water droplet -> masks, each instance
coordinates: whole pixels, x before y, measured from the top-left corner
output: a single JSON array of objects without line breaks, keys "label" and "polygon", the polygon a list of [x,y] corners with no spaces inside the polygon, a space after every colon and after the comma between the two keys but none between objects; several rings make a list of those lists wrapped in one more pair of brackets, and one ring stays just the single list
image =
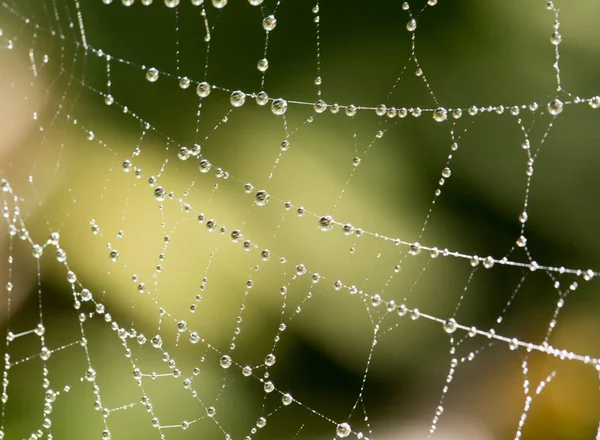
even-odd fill
[{"label": "water droplet", "polygon": [[447,120],[447,111],[445,108],[441,107],[434,110],[433,115],[433,119],[438,122],[443,122]]},{"label": "water droplet", "polygon": [[223,355],[220,359],[220,366],[225,369],[229,368],[231,366],[232,362],[232,360],[230,356],[228,355]]},{"label": "water droplet", "polygon": [[490,255],[483,260],[483,264],[484,268],[488,269],[492,267],[494,267],[493,266],[495,262],[494,260]]},{"label": "water droplet", "polygon": [[409,251],[411,255],[417,255],[421,252],[421,248],[422,248],[421,244],[417,242],[410,244],[410,251]]},{"label": "water droplet", "polygon": [[448,319],[450,320],[445,321],[443,325],[444,331],[450,334],[455,332],[457,328],[457,324],[455,320],[452,318]]},{"label": "water droplet", "polygon": [[527,238],[522,235],[518,237],[516,243],[518,247],[525,247],[527,242]]},{"label": "water droplet", "polygon": [[283,405],[287,406],[291,404],[293,401],[293,397],[289,394],[287,393],[282,396],[282,401]]},{"label": "water droplet", "polygon": [[212,3],[215,8],[219,9],[224,8],[227,4],[228,1],[226,0],[212,0]]},{"label": "water droplet", "polygon": [[275,364],[276,360],[276,359],[275,355],[271,353],[272,354],[268,354],[265,358],[265,365],[268,366],[272,366]]},{"label": "water droplet", "polygon": [[114,102],[114,99],[112,95],[109,94],[105,96],[104,101],[105,105],[111,106]]},{"label": "water droplet", "polygon": [[199,83],[196,89],[196,92],[199,97],[204,98],[210,95],[212,89],[211,85],[206,82],[203,82]]},{"label": "water droplet", "polygon": [[255,195],[255,204],[258,206],[264,206],[269,202],[270,196],[265,190],[259,190]]},{"label": "water droplet", "polygon": [[242,373],[245,377],[249,377],[252,373],[252,368],[250,366],[246,366],[242,368]]},{"label": "water droplet", "polygon": [[255,99],[256,99],[257,104],[263,106],[267,104],[269,99],[268,95],[266,92],[262,91],[257,94]]},{"label": "water droplet", "polygon": [[551,36],[550,39],[551,44],[558,46],[562,41],[562,37],[559,31],[554,31]]},{"label": "water droplet", "polygon": [[376,294],[371,297],[371,303],[374,307],[378,307],[382,303],[382,299],[380,295],[378,294]]},{"label": "water droplet", "polygon": [[264,428],[262,427],[266,426],[267,421],[266,418],[262,417],[261,417],[257,420],[256,425],[259,428]]},{"label": "water droplet", "polygon": [[119,254],[118,250],[111,250],[109,254],[109,257],[112,262],[116,262],[119,258]]},{"label": "water droplet", "polygon": [[416,30],[417,26],[416,20],[414,19],[412,19],[407,23],[406,28],[409,32],[413,32]]},{"label": "water droplet", "polygon": [[286,100],[279,98],[273,101],[271,105],[271,110],[274,115],[282,115],[286,113],[288,105]]},{"label": "water droplet", "polygon": [[302,264],[300,264],[296,266],[296,272],[298,276],[301,276],[305,274],[307,270],[305,266]]},{"label": "water droplet", "polygon": [[155,82],[158,80],[159,76],[159,72],[156,68],[152,67],[153,68],[148,69],[146,73],[146,79],[150,82]]},{"label": "water droplet", "polygon": [[54,403],[57,397],[57,393],[51,389],[47,389],[45,395],[45,401],[48,403]]},{"label": "water droplet", "polygon": [[186,77],[182,77],[179,81],[179,87],[182,89],[188,89],[191,83],[190,79]]},{"label": "water droplet", "polygon": [[240,107],[244,105],[246,98],[246,94],[243,92],[238,90],[231,93],[230,100],[232,106],[236,107]]},{"label": "water droplet", "polygon": [[151,343],[154,348],[161,348],[162,346],[162,339],[160,335],[156,335],[151,339]]},{"label": "water droplet", "polygon": [[337,437],[342,438],[348,437],[352,431],[350,425],[347,423],[343,423],[336,426],[336,433]]},{"label": "water droplet", "polygon": [[330,216],[323,216],[321,218],[320,216],[318,223],[319,225],[319,229],[323,231],[328,231],[332,229],[334,224],[334,219]]},{"label": "water droplet", "polygon": [[206,411],[207,411],[208,418],[209,417],[214,417],[216,413],[216,409],[213,407],[208,407]]},{"label": "water droplet", "polygon": [[212,165],[208,160],[204,159],[202,159],[199,163],[199,171],[202,173],[208,173],[212,167]]},{"label": "water droplet", "polygon": [[270,251],[265,249],[266,250],[261,251],[261,258],[265,261],[269,260],[271,256],[271,252]]},{"label": "water droplet", "polygon": [[562,101],[558,99],[554,99],[547,105],[548,111],[551,115],[555,116],[561,113],[562,113],[563,109],[564,106]]},{"label": "water droplet", "polygon": [[162,187],[159,186],[153,191],[155,199],[160,202],[164,201],[166,196],[166,190]]},{"label": "water droplet", "polygon": [[266,393],[270,393],[274,391],[275,388],[273,383],[270,381],[264,383],[264,389]]},{"label": "water droplet", "polygon": [[257,69],[262,72],[265,72],[269,67],[269,63],[267,59],[265,58],[260,59],[257,64]]},{"label": "water droplet", "polygon": [[67,274],[67,281],[72,284],[76,283],[77,277],[74,272],[70,271]]},{"label": "water droplet", "polygon": [[263,19],[262,25],[264,29],[268,32],[273,30],[276,27],[277,21],[274,15],[269,15]]},{"label": "water droplet", "polygon": [[92,367],[88,368],[85,374],[85,379],[88,381],[94,381],[94,380],[96,376],[96,372]]},{"label": "water droplet", "polygon": [[315,112],[320,113],[322,113],[326,111],[327,109],[327,105],[325,101],[323,100],[320,100],[316,101],[313,107],[314,107]]},{"label": "water droplet", "polygon": [[43,247],[38,244],[34,244],[32,248],[32,254],[34,258],[38,259],[42,256],[43,252]]},{"label": "water droplet", "polygon": [[355,115],[357,111],[357,107],[353,105],[348,105],[350,106],[347,106],[345,111],[346,115],[351,117]]}]

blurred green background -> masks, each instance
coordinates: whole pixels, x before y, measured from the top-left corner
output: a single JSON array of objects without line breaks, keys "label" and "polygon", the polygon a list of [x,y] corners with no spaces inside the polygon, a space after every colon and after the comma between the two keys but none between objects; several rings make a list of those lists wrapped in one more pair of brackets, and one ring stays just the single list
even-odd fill
[{"label": "blurred green background", "polygon": [[[597,18],[600,4],[591,0],[555,3],[560,10],[560,68],[564,92],[556,92],[555,53],[550,41],[555,16],[541,1],[509,1],[411,2],[410,10],[417,21],[413,53],[408,13],[399,1],[327,1],[320,5],[318,47],[312,2],[277,2],[276,27],[269,35],[264,85],[256,64],[266,53],[262,18],[272,12],[276,2],[267,0],[259,7],[232,0],[222,9],[183,2],[173,10],[156,0],[149,6],[79,0],[89,50],[83,49],[75,2],[19,0],[0,7],[2,38],[7,47],[1,58],[3,113],[0,172],[19,197],[18,228],[25,227],[32,242],[3,234],[3,253],[2,281],[15,285],[10,295],[3,290],[2,318],[14,334],[33,329],[43,319],[50,359],[41,362],[39,335],[21,336],[7,346],[11,361],[26,359],[8,370],[8,399],[4,406],[5,438],[28,438],[44,425],[44,364],[50,389],[60,391],[50,415],[53,438],[99,438],[107,426],[113,439],[159,438],[151,420],[156,415],[166,438],[334,438],[335,424],[345,421],[371,439],[426,438],[454,357],[458,361],[434,438],[513,439],[525,404],[524,379],[532,392],[554,370],[557,376],[531,404],[522,438],[569,439],[594,437],[599,423],[598,375],[592,366],[509,348],[505,343],[455,332],[456,354],[450,354],[449,337],[438,323],[401,317],[369,302],[373,294],[442,319],[454,316],[462,324],[541,344],[560,298],[576,280],[579,287],[567,295],[549,344],[584,355],[599,357],[596,282],[556,273],[501,266],[472,268],[468,260],[410,253],[383,236],[477,256],[585,270],[599,268],[596,191],[599,187],[598,114],[585,103],[568,105],[556,119],[547,114],[546,103],[557,97],[567,102],[600,94]],[[373,110],[316,114],[310,104],[317,100],[317,46],[320,50],[321,98],[329,104],[434,109],[540,104],[538,111],[521,110],[519,117],[536,156],[528,201],[527,252],[516,246],[527,183],[524,135],[514,114],[487,112],[437,124],[426,111],[419,118],[378,117]],[[285,119],[256,104],[252,92],[290,100]],[[32,243],[44,243],[57,230],[69,267],[57,260],[57,248],[48,244],[40,261],[31,256]],[[345,235],[338,223],[329,233],[318,230],[318,218],[324,214],[364,230],[363,236]],[[177,151],[197,143],[213,168],[200,174],[196,157],[181,161]],[[259,208],[243,189],[247,182],[270,193],[270,203]],[[203,79],[215,86],[210,96],[199,101],[194,88]],[[247,92],[246,104],[236,109],[228,102],[233,89]],[[139,335],[162,337],[162,350],[136,342]],[[94,298],[74,311],[73,300],[87,287]],[[333,289],[337,279],[366,293],[358,296]],[[116,323],[116,331],[93,309],[101,302]],[[438,182],[451,152],[451,175],[441,187]],[[291,394],[301,405],[282,406],[280,392]],[[174,195],[161,202],[153,195],[158,185]],[[106,106],[108,63],[114,104]],[[220,356],[229,353],[235,365],[221,369]],[[265,373],[279,391],[264,393]],[[145,80],[151,66],[160,72],[156,83]],[[245,238],[234,244],[228,235],[238,228]],[[96,373],[94,382],[83,379],[90,362]],[[145,375],[139,388],[132,373],[136,366]],[[78,275],[72,290],[66,278],[68,269]],[[204,342],[190,344],[191,331],[199,332]],[[204,8],[210,30],[210,45],[205,40]],[[5,193],[5,205],[13,214],[15,201]],[[277,356],[274,366],[263,365],[269,352]],[[252,378],[241,375],[244,365],[254,366]],[[174,367],[161,359],[161,350],[177,362]],[[193,81],[187,90],[178,86],[183,76]],[[265,427],[252,431],[260,417],[268,419]],[[210,218],[218,225],[212,233],[205,225]],[[118,262],[109,259],[110,250],[119,250]],[[295,271],[300,263],[309,269],[304,276]],[[259,256],[264,248],[272,254],[267,262]],[[183,384],[189,377],[197,398]],[[206,415],[207,407],[217,408],[214,419]],[[417,77],[415,58],[425,75]],[[186,431],[180,423],[196,420]],[[177,332],[182,319],[188,330]],[[254,248],[244,252],[246,238]],[[312,283],[315,271],[324,279]],[[521,365],[529,361],[527,378]]]}]

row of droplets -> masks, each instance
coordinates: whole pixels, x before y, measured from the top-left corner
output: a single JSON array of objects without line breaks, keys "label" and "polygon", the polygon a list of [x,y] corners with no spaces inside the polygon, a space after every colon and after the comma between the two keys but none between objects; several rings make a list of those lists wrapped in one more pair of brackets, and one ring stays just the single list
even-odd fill
[{"label": "row of droplets", "polygon": [[[211,3],[215,8],[220,9],[224,8],[228,4],[228,0],[211,0],[210,4]],[[181,2],[180,0],[164,0],[164,4],[169,8],[174,8],[179,6]],[[264,0],[248,0],[248,3],[253,6],[260,6]],[[203,0],[191,0],[191,4],[194,6],[201,6],[206,2]],[[121,3],[125,6],[132,6],[135,2],[135,0],[121,0]],[[153,0],[141,0],[141,5],[148,6],[153,4]],[[107,5],[113,3],[113,0],[103,0],[103,3]]]}]

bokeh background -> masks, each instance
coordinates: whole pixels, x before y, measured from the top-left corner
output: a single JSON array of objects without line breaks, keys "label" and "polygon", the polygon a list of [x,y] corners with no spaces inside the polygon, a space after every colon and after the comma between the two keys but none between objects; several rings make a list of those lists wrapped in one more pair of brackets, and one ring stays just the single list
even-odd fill
[{"label": "bokeh background", "polygon": [[[513,439],[525,404],[522,362],[527,359],[531,393],[553,371],[557,377],[532,401],[522,438],[568,439],[595,438],[600,408],[598,374],[592,366],[517,349],[483,337],[464,339],[451,355],[449,337],[436,322],[399,317],[361,296],[333,289],[334,280],[445,320],[456,312],[457,322],[529,342],[542,343],[560,296],[575,280],[579,287],[567,295],[549,344],[585,355],[599,357],[597,282],[575,277],[511,267],[473,268],[466,259],[408,255],[408,249],[374,234],[475,255],[587,270],[598,268],[598,113],[585,104],[568,104],[556,120],[546,113],[546,103],[557,97],[567,102],[600,94],[597,16],[600,5],[592,0],[555,3],[560,12],[560,70],[564,91],[557,92],[554,45],[549,44],[555,16],[540,1],[440,1],[433,7],[410,2],[417,24],[414,54],[407,14],[398,1],[327,1],[320,5],[319,39],[322,98],[329,104],[431,109],[439,106],[458,108],[539,104],[538,111],[521,110],[522,123],[537,154],[528,201],[527,251],[516,247],[527,182],[523,134],[513,114],[490,112],[437,124],[426,111],[420,118],[390,119],[365,110],[351,118],[290,102],[284,121],[248,95],[244,106],[232,109],[229,99],[232,89],[309,103],[317,100],[317,43],[314,4],[303,1],[279,3],[276,28],[270,33],[264,86],[256,66],[266,50],[262,16],[275,8],[275,1],[265,0],[262,9],[234,0],[221,10],[184,1],[173,10],[156,0],[149,6],[79,0],[89,51],[84,51],[74,2],[21,0],[2,5],[0,171],[19,199],[18,234],[2,233],[2,284],[13,283],[11,293],[2,288],[2,327],[16,334],[33,329],[43,319],[45,344],[53,354],[43,363],[39,335],[21,336],[4,348],[14,365],[8,370],[7,401],[3,406],[5,438],[27,438],[43,427],[45,387],[60,392],[50,414],[53,438],[102,438],[104,407],[113,411],[105,419],[113,439],[159,438],[141,398],[147,396],[162,426],[202,418],[187,428],[163,428],[165,438],[333,438],[336,422],[346,421],[372,439],[426,438],[453,359],[476,353],[474,360],[459,362],[444,402],[435,438]],[[345,236],[338,224],[329,232],[319,231],[317,219],[323,214],[364,229],[363,236]],[[178,159],[179,148],[197,143],[213,166],[208,174],[198,172],[198,158]],[[138,335],[158,335],[182,376],[178,378],[151,343],[137,344]],[[40,260],[32,257],[32,243],[45,244],[51,232],[58,232],[68,267],[57,259],[57,248],[48,243]],[[266,373],[280,391],[290,393],[303,404],[281,408],[281,394],[265,394],[260,378]],[[270,193],[270,203],[258,208],[243,188],[247,182]],[[122,339],[101,314],[91,314],[99,302],[128,335]],[[236,228],[257,247],[248,253],[228,236]],[[204,79],[217,87],[200,105],[195,86]],[[454,140],[458,143],[444,186],[438,184]],[[94,301],[72,307],[84,287],[92,291]],[[153,197],[157,185],[174,194],[161,203]],[[201,212],[219,226],[211,232],[196,219]],[[236,364],[224,371],[218,364],[223,353],[229,353]],[[134,381],[132,361],[144,374],[142,390]],[[211,30],[210,51],[207,55],[203,7]],[[189,331],[198,331],[206,343],[190,344]],[[182,385],[190,377],[201,403]],[[151,66],[160,72],[156,83],[145,80]],[[240,374],[243,365],[255,366],[253,379]],[[266,370],[263,359],[273,351],[277,362]],[[95,371],[94,383],[83,379],[90,362]],[[250,433],[260,416],[267,417],[267,426]],[[4,193],[5,206],[14,214],[13,195]],[[310,274],[295,276],[297,264],[305,264]],[[189,89],[178,87],[182,76],[192,79]],[[69,269],[78,276],[73,288],[66,278]],[[106,57],[96,54],[111,54],[109,93]],[[213,420],[204,415],[210,405],[218,411]],[[270,249],[270,261],[260,259],[260,249]],[[368,365],[362,398],[353,412]],[[186,320],[187,332],[177,332],[179,320]],[[119,250],[118,262],[110,261],[110,250]],[[425,76],[416,76],[415,55]],[[123,172],[123,161],[132,161],[131,171]],[[217,167],[229,173],[228,180],[218,176]],[[281,152],[288,130],[290,147]],[[325,279],[312,284],[314,271]],[[380,324],[374,349],[374,323]],[[108,92],[116,102],[105,105]],[[424,234],[420,231],[432,207]],[[457,330],[455,343],[466,335]]]}]

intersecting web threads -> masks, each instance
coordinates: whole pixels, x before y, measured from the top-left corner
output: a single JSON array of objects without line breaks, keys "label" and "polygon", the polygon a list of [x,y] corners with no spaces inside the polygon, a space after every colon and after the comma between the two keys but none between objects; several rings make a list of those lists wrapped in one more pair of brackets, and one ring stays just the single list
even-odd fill
[{"label": "intersecting web threads", "polygon": [[[2,319],[6,324],[0,439],[103,438],[311,439],[316,438],[598,438],[598,357],[594,332],[594,279],[599,275],[594,230],[594,150],[575,147],[593,142],[600,86],[573,71],[585,71],[587,28],[579,23],[594,7],[546,2],[500,2],[460,5],[449,0],[365,2],[118,0],[12,0],[0,4],[1,78],[4,105],[0,168],[4,218]],[[493,20],[501,39],[475,22]],[[493,43],[479,62],[476,32],[483,45]]]}]

